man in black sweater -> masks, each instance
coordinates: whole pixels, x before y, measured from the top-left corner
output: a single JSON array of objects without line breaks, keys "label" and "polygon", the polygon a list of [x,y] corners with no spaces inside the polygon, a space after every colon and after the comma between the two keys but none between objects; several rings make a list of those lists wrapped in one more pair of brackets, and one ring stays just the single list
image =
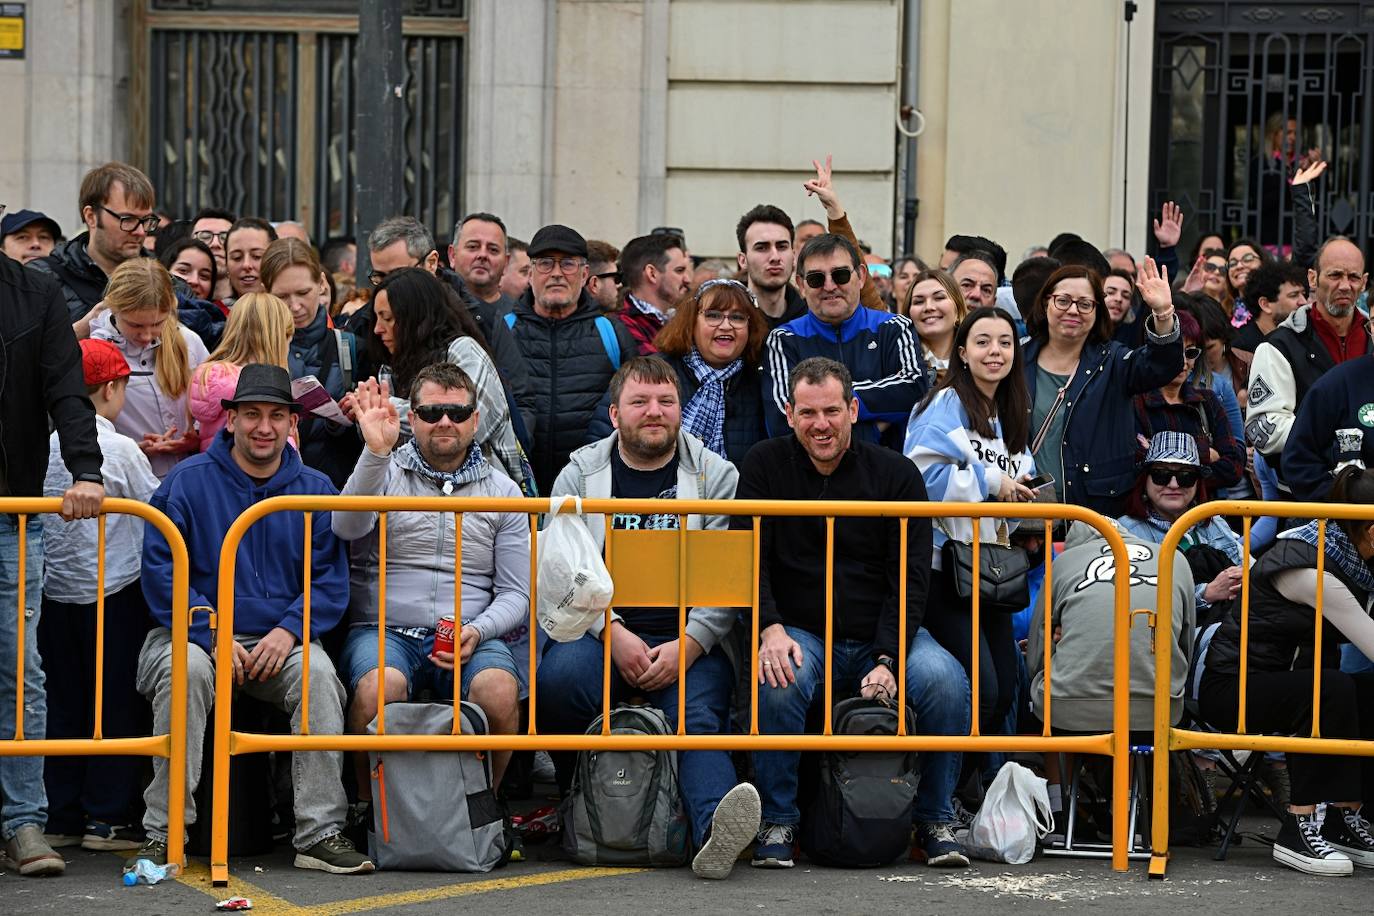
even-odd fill
[{"label": "man in black sweater", "polygon": [[[970,690],[963,668],[921,626],[927,595],[932,544],[930,520],[916,517],[908,522],[906,582],[899,579],[899,522],[893,518],[839,518],[834,522],[834,614],[833,695],[896,696],[899,647],[899,597],[905,587],[907,598],[906,698],[925,734],[967,734],[970,716]],[[851,437],[859,413],[848,369],[834,360],[814,356],[793,367],[788,382],[787,420],[795,435],[759,442],[744,459],[736,495],[740,499],[924,501],[927,495],[919,470],[901,454]],[[825,520],[807,517],[765,517],[761,529],[759,691],[759,723],[763,733],[802,734],[812,702],[823,695],[825,613]],[[917,827],[916,854],[935,866],[965,866],[969,861],[952,833],[952,796],[960,767],[959,753],[922,753],[914,817]],[[790,867],[797,823],[797,752],[760,752],[754,756],[763,820],[752,863],[757,867]],[[751,526],[748,517],[735,517],[735,527]]]}]

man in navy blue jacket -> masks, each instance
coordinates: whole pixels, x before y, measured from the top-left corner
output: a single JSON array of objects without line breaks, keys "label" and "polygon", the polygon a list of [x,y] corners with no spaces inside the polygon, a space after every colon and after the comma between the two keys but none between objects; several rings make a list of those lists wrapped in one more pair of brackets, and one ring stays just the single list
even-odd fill
[{"label": "man in navy blue jacket", "polygon": [[1328,499],[1338,470],[1350,461],[1360,461],[1367,467],[1374,467],[1374,356],[1366,355],[1340,364],[1317,379],[1298,406],[1296,417],[1283,449],[1282,466],[1294,499],[1306,501],[1324,501]]},{"label": "man in navy blue jacket", "polygon": [[764,401],[766,426],[771,437],[789,433],[786,412],[788,379],[792,368],[808,357],[824,357],[838,361],[850,371],[859,411],[853,434],[861,441],[887,441],[883,434],[890,428],[897,430],[890,444],[899,449],[910,411],[930,387],[923,368],[919,342],[908,318],[860,306],[860,294],[867,275],[858,252],[846,238],[826,233],[809,240],[798,255],[797,267],[809,313],[772,330],[766,343]]},{"label": "man in navy blue jacket", "polygon": [[[152,498],[152,505],[166,514],[184,535],[190,556],[189,606],[217,608],[220,547],[230,526],[241,513],[260,500],[283,495],[336,495],[336,490],[327,476],[304,465],[288,438],[295,433],[299,406],[292,399],[289,374],[278,366],[251,364],[243,368],[233,400],[224,400],[228,424],[209,450],[174,467]],[[293,732],[299,733],[302,680],[304,518],[301,513],[271,513],[250,527],[241,544],[235,569],[232,659],[234,682],[241,691],[291,713]],[[296,866],[341,874],[373,871],[373,863],[341,835],[348,806],[340,778],[341,755],[336,752],[297,753],[293,769]],[[330,513],[317,513],[312,527],[311,572],[310,733],[343,734],[345,692],[318,638],[339,623],[348,605],[349,589],[345,544],[332,533]],[[138,688],[152,703],[156,730],[166,732],[170,722],[171,618],[172,557],[167,541],[156,528],[148,525],[144,541],[142,579],[144,593],[157,626],[148,636],[139,658]],[[213,703],[215,673],[213,639],[204,614],[193,618],[188,665],[186,823],[196,821],[193,797],[202,771],[201,751],[208,713]],[[155,758],[153,781],[145,794],[147,843],[137,857],[165,863],[168,813],[167,761]],[[225,618],[221,615],[219,636],[224,636]]]}]

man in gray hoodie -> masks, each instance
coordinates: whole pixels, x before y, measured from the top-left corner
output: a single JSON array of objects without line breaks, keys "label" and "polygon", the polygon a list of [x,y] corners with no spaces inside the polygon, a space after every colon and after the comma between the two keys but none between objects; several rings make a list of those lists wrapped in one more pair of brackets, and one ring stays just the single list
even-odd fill
[{"label": "man in gray hoodie", "polygon": [[[529,604],[529,529],[524,514],[472,512],[462,514],[462,595],[454,598],[455,517],[452,513],[392,512],[387,517],[385,702],[404,701],[427,684],[441,697],[452,696],[455,653],[460,657],[462,696],[483,708],[491,733],[515,733],[519,724],[518,706],[522,676],[511,650],[501,638],[526,622]],[[399,416],[387,393],[373,379],[358,386],[356,418],[366,445],[341,495],[518,497],[522,494],[497,463],[490,463],[473,441],[479,419],[475,384],[459,366],[440,362],[420,370],[412,384],[410,419],[414,438],[398,449]],[[353,695],[346,724],[351,733],[363,733],[377,713],[380,579],[377,512],[334,512],[331,525],[336,536],[351,541],[350,629],[344,646],[342,670]],[[440,616],[457,612],[461,600],[461,620],[455,621],[454,652],[434,651],[435,629]],[[498,786],[511,753],[493,752],[493,781]],[[365,799],[370,790],[365,755],[359,755],[359,790]]]},{"label": "man in gray hoodie", "polygon": [[[567,643],[550,642],[538,668],[538,727],[543,734],[581,734],[601,711],[603,639],[611,639],[612,703],[640,694],[661,711],[676,729],[679,679],[684,681],[687,734],[721,734],[729,731],[733,667],[724,647],[737,614],[734,608],[692,607],[685,627],[686,669],[679,670],[678,613],[673,608],[617,607],[607,633],[600,619],[582,639]],[[551,496],[676,500],[732,499],[738,475],[733,465],[706,449],[701,440],[682,431],[679,379],[671,365],[656,357],[636,357],[626,362],[611,380],[611,418],[615,433],[575,451],[553,485]],[[723,751],[692,751],[679,754],[679,782],[697,850],[692,869],[701,877],[724,878],[756,832],[760,815],[759,796],[752,786],[738,782],[729,754]],[[613,529],[676,530],[680,521],[668,502],[663,513],[616,513],[612,518]],[[728,517],[687,515],[688,529],[727,529]],[[565,793],[572,776],[571,754],[554,754],[559,783]],[[600,515],[585,518],[593,538],[604,547],[605,527]]]}]

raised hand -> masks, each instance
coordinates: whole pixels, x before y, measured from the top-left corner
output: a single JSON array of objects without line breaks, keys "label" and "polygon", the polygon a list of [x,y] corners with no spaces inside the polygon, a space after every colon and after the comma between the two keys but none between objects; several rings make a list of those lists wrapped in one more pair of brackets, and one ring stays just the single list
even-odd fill
[{"label": "raised hand", "polygon": [[814,195],[819,199],[826,211],[828,218],[838,219],[846,214],[833,188],[832,175],[832,156],[828,154],[823,165],[817,160],[813,160],[813,166],[816,170],[816,177],[803,183],[808,196]]},{"label": "raised hand", "polygon": [[1321,176],[1329,164],[1323,159],[1317,159],[1299,168],[1291,180],[1291,184],[1295,186],[1309,183]]},{"label": "raised hand", "polygon": [[1146,257],[1138,269],[1136,285],[1142,298],[1156,316],[1169,311],[1172,307],[1172,296],[1167,275],[1167,269],[1158,267],[1153,257]]},{"label": "raised hand", "polygon": [[1203,289],[1204,281],[1204,275],[1206,259],[1204,255],[1199,254],[1182,287],[1182,291],[1187,293],[1198,292]]},{"label": "raised hand", "polygon": [[1161,248],[1168,248],[1176,246],[1180,238],[1183,224],[1183,214],[1177,204],[1169,200],[1162,205],[1160,218],[1153,221],[1153,229],[1155,238]]},{"label": "raised hand", "polygon": [[374,378],[360,383],[354,393],[354,419],[358,425],[368,449],[378,455],[388,455],[399,440],[400,422],[398,413],[389,396],[389,386],[379,382]]}]

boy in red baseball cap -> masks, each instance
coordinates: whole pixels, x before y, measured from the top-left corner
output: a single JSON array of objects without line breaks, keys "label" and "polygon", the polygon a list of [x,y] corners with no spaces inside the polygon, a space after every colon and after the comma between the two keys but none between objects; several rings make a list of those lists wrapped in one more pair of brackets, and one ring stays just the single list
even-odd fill
[{"label": "boy in red baseball cap", "polygon": [[[44,596],[37,637],[48,686],[47,737],[89,737],[94,723],[95,645],[97,606],[98,521],[93,519],[64,522],[56,515],[43,515],[42,524],[45,549]],[[136,689],[137,660],[151,621],[139,581],[144,523],[135,516],[113,513],[106,516],[103,736],[132,737],[150,734],[150,707]],[[48,800],[47,842],[53,847],[78,845],[91,850],[139,849],[143,838],[137,825],[142,792],[141,759],[126,757],[48,757],[44,777]],[[116,432],[113,422],[123,407],[130,370],[121,350],[108,340],[80,340],[84,380],[95,411],[106,497],[149,501],[159,482],[135,440]],[[53,433],[43,495],[60,497],[72,483]]]}]

